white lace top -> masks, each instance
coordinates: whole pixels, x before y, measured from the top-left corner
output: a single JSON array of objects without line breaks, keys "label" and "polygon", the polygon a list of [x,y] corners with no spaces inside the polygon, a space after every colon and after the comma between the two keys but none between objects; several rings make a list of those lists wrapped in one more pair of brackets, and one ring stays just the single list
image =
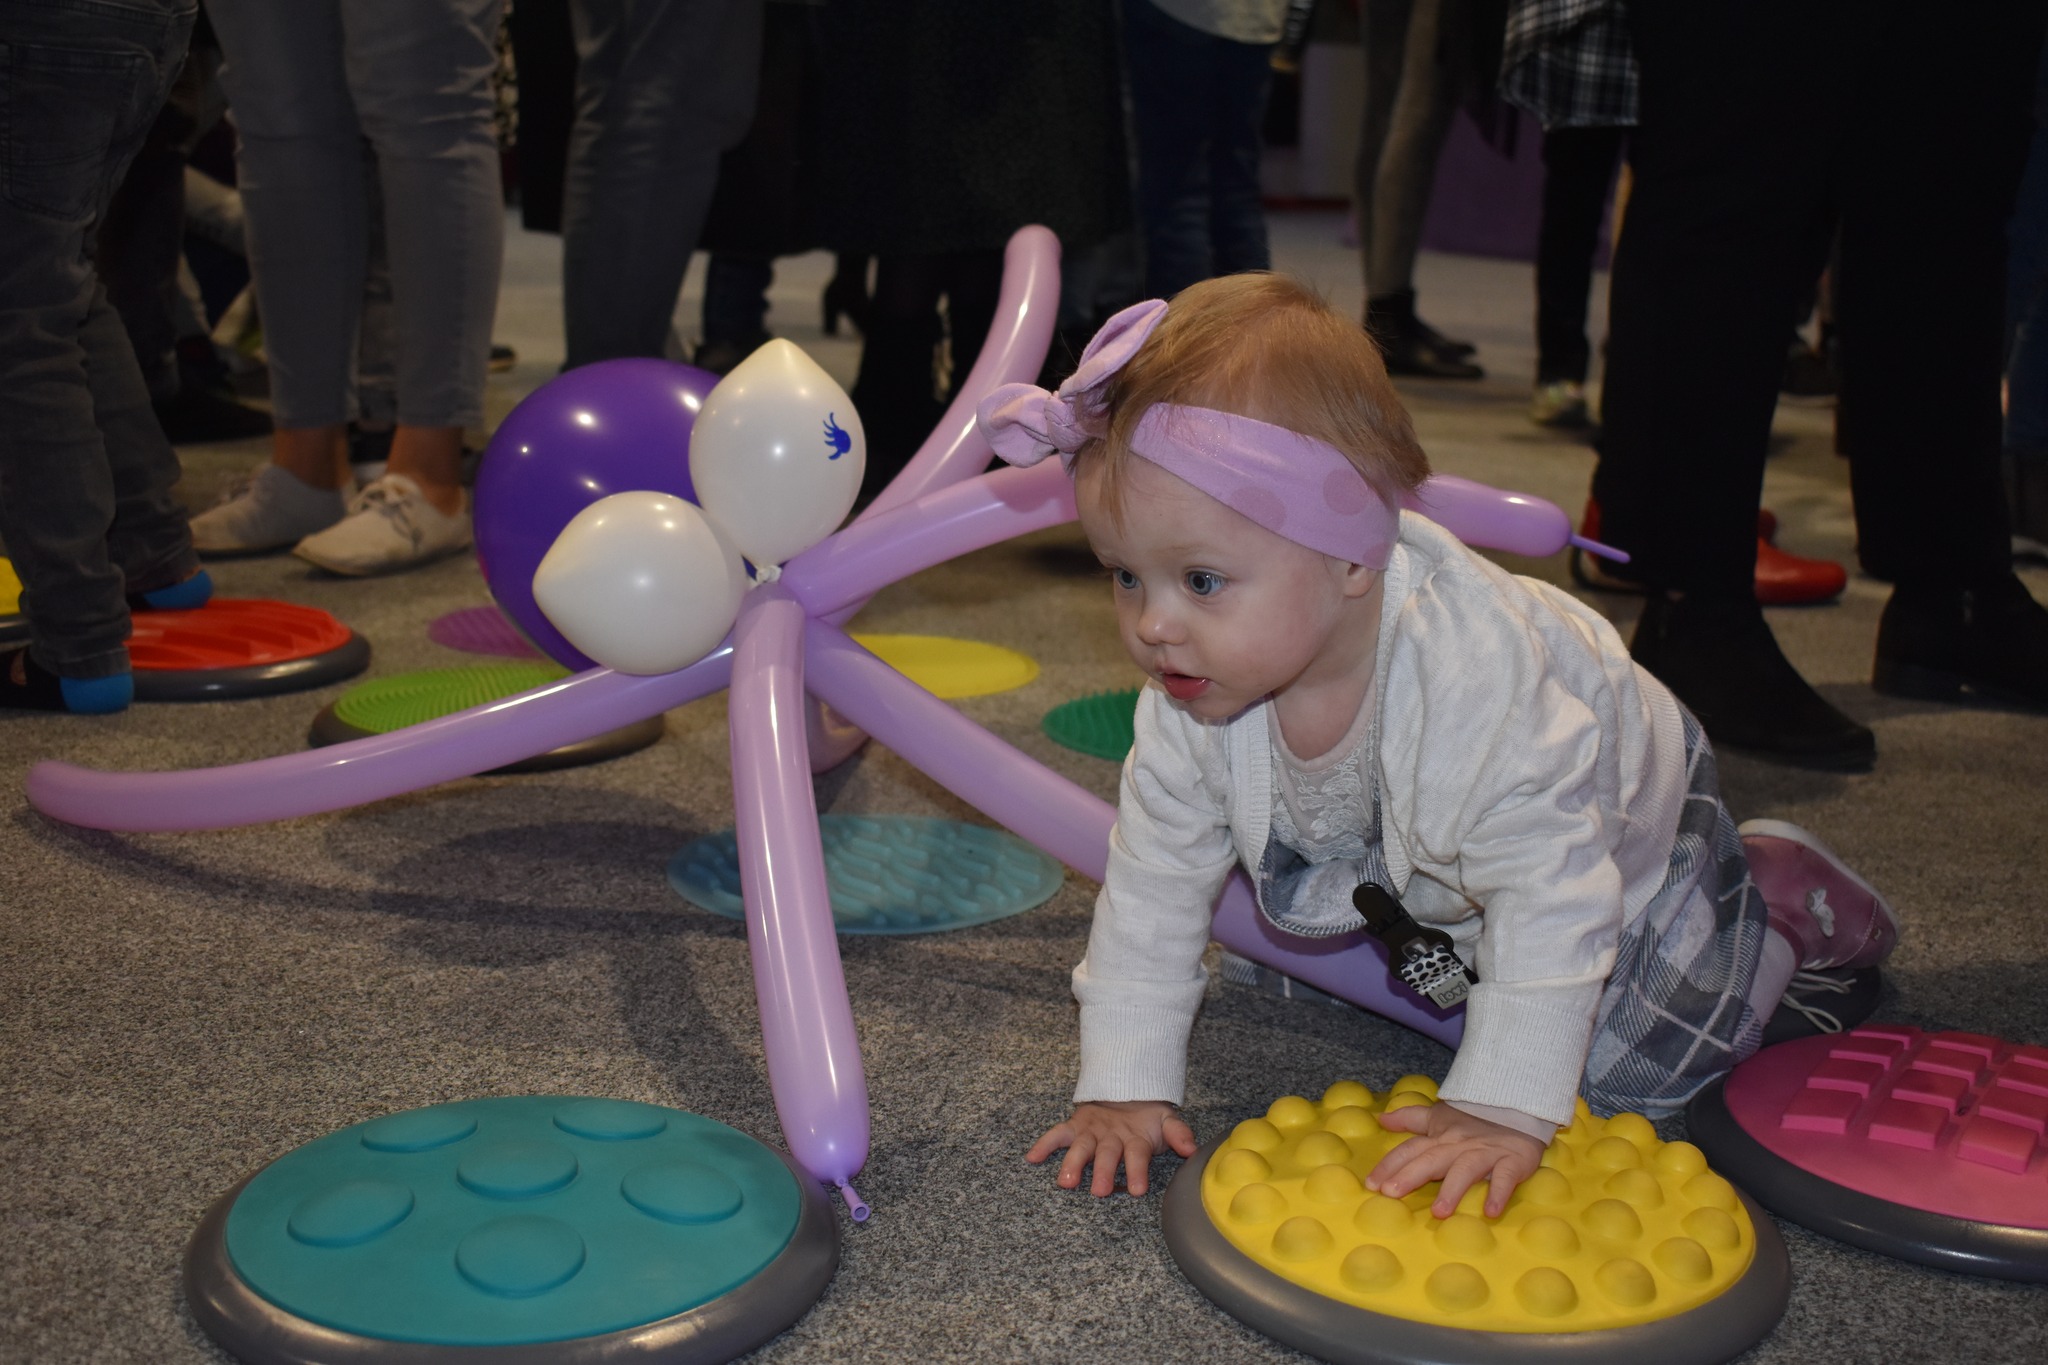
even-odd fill
[{"label": "white lace top", "polygon": [[1310,863],[1364,858],[1376,840],[1372,817],[1373,756],[1375,751],[1375,698],[1370,691],[1345,736],[1325,754],[1306,762],[1293,753],[1282,735],[1276,707],[1267,707],[1269,738],[1274,753],[1271,838],[1289,846]]}]

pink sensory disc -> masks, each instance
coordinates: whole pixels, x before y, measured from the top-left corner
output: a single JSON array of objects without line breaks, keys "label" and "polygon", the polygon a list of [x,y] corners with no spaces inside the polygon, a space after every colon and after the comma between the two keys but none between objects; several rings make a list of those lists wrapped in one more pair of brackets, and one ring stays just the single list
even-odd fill
[{"label": "pink sensory disc", "polygon": [[1927,1032],[1904,1025],[1873,1025],[1768,1047],[1696,1097],[1687,1111],[1691,1135],[1713,1164],[1774,1212],[1828,1236],[1900,1258],[1985,1276],[2048,1283],[2048,1049],[1967,1032]]},{"label": "pink sensory disc", "polygon": [[462,652],[516,658],[540,658],[540,652],[526,640],[497,607],[486,605],[446,613],[429,624],[428,635],[433,642]]}]

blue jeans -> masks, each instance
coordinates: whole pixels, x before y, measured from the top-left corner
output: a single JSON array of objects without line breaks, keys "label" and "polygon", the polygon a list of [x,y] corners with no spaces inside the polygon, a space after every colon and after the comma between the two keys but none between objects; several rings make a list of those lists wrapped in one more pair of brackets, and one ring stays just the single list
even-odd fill
[{"label": "blue jeans", "polygon": [[480,425],[502,255],[503,201],[491,82],[502,0],[209,0],[208,9],[227,59],[222,74],[240,134],[238,162],[250,265],[262,317],[277,425],[286,429],[337,425],[348,419],[375,208],[366,184],[365,143],[373,151],[393,315],[391,355],[398,422],[427,428]]},{"label": "blue jeans", "polygon": [[1146,292],[1163,298],[1203,279],[1270,267],[1270,255],[1259,180],[1263,118],[1270,78],[1271,47],[1215,37],[1168,16],[1149,0],[1123,0],[1124,36],[1137,149],[1137,209],[1145,247]]},{"label": "blue jeans", "polygon": [[195,14],[195,0],[0,0],[0,259],[0,531],[22,583],[36,662],[62,676],[88,680],[128,671],[126,596],[181,582],[198,570],[184,513],[172,496],[180,466],[156,419],[130,341],[91,263],[98,222],[158,112],[183,60]]}]

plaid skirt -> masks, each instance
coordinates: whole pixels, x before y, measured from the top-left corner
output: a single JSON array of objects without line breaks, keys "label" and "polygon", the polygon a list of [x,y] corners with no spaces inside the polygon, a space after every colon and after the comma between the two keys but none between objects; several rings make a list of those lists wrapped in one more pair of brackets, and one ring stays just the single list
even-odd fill
[{"label": "plaid skirt", "polygon": [[1631,1110],[1657,1118],[1674,1112],[1698,1090],[1758,1050],[1765,1023],[1748,1000],[1768,930],[1765,903],[1752,882],[1736,825],[1720,797],[1715,757],[1697,720],[1687,711],[1684,717],[1688,787],[1665,880],[1640,917],[1625,930],[1600,1007],[1580,1093],[1600,1116]]},{"label": "plaid skirt", "polygon": [[[1602,1117],[1627,1110],[1658,1118],[1674,1112],[1703,1086],[1758,1050],[1766,1019],[1759,1017],[1748,999],[1768,930],[1766,908],[1752,881],[1735,822],[1720,797],[1716,760],[1699,722],[1686,710],[1684,724],[1687,790],[1664,880],[1640,916],[1625,929],[1600,1003],[1580,1091],[1590,1108]],[[1261,911],[1278,929],[1317,938],[1362,928],[1349,893],[1364,880],[1392,887],[1383,856],[1380,793],[1372,789],[1365,858],[1311,862],[1278,840],[1270,841],[1255,881]]]}]

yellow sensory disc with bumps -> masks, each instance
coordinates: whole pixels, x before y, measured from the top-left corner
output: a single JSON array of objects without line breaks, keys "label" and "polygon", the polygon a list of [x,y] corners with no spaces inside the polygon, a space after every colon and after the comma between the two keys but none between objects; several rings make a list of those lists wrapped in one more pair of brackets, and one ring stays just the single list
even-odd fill
[{"label": "yellow sensory disc with bumps", "polygon": [[1594,1118],[1581,1101],[1570,1126],[1558,1132],[1536,1173],[1518,1188],[1499,1219],[1484,1218],[1485,1184],[1468,1191],[1453,1216],[1439,1221],[1431,1213],[1435,1182],[1399,1199],[1369,1192],[1363,1181],[1383,1155],[1409,1135],[1381,1128],[1379,1114],[1434,1100],[1437,1086],[1426,1077],[1408,1075],[1380,1096],[1355,1081],[1338,1082],[1318,1102],[1290,1095],[1273,1102],[1264,1117],[1242,1121],[1208,1161],[1200,1186],[1204,1208],[1219,1233],[1251,1260],[1296,1285],[1371,1311],[1424,1323],[1503,1332],[1553,1333],[1595,1331],[1666,1319],[1712,1300],[1741,1278],[1757,1252],[1756,1230],[1735,1191],[1690,1143],[1661,1141],[1641,1114]]}]

